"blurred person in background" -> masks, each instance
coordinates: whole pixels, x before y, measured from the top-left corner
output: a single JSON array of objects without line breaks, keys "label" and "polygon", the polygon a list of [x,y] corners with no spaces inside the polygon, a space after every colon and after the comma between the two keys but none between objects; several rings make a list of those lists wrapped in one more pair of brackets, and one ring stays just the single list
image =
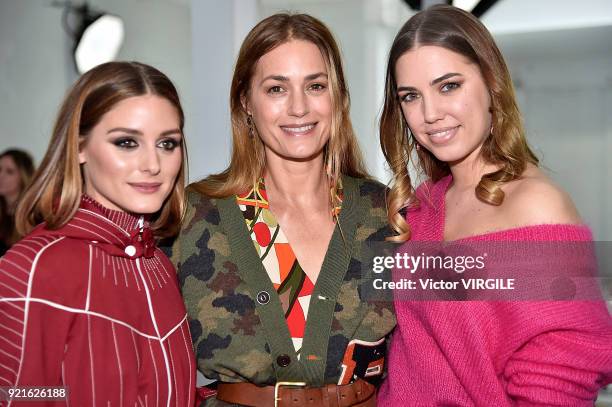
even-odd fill
[{"label": "blurred person in background", "polygon": [[18,235],[15,227],[14,218],[14,214],[17,203],[23,191],[29,184],[35,169],[32,157],[27,152],[17,149],[9,149],[0,154],[0,257],[18,240]]}]

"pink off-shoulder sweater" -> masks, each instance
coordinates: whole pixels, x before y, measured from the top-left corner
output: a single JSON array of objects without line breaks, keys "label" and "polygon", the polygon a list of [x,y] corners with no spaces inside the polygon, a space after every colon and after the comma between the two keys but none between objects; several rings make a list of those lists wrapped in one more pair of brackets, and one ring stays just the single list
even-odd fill
[{"label": "pink off-shoulder sweater", "polygon": [[[388,357],[388,375],[379,392],[378,406],[592,406],[599,389],[612,381],[612,319],[603,301],[410,301],[396,300],[397,326],[392,339]],[[444,197],[451,180],[449,176],[432,185],[427,183],[417,191],[421,206],[409,211],[407,218],[412,229],[412,241],[442,241],[444,226]],[[536,225],[493,232],[461,240],[468,241],[531,241],[535,242],[564,241],[592,241],[591,231],[585,226],[571,225]]]}]

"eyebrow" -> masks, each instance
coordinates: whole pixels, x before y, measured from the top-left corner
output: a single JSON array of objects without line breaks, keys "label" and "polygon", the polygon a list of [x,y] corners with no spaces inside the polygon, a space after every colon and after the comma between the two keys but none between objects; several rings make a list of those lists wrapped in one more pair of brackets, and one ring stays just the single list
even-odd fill
[{"label": "eyebrow", "polygon": [[[142,136],[143,134],[144,133],[139,130],[134,129],[119,127],[111,129],[107,131],[107,133],[108,134],[115,132],[119,132],[126,133],[133,135]],[[167,130],[160,133],[160,136],[166,136],[174,134],[182,134],[181,130],[177,128],[175,129]]]},{"label": "eyebrow", "polygon": [[[433,86],[445,80],[455,76],[463,76],[459,73],[456,73],[452,72],[443,75],[435,79],[430,82],[430,86]],[[417,89],[413,87],[408,86],[398,87],[397,92],[406,91],[416,91]]]},{"label": "eyebrow", "polygon": [[431,81],[430,85],[432,85],[432,86],[440,82],[455,76],[461,76],[461,74],[459,73],[448,73],[446,74],[441,76]]},{"label": "eyebrow", "polygon": [[[288,77],[280,75],[270,75],[262,79],[261,83],[265,82],[265,81],[270,79],[283,82],[289,82],[290,79]],[[310,74],[305,77],[305,80],[308,81],[316,79],[320,77],[327,77],[327,74],[324,72],[318,72],[316,73]]]}]

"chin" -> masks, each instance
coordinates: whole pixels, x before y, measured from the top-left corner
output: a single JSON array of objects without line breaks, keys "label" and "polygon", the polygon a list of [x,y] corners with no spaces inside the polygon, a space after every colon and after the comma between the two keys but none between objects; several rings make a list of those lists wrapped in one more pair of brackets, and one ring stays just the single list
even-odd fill
[{"label": "chin", "polygon": [[123,207],[125,211],[133,214],[140,215],[147,215],[155,213],[159,211],[163,203],[158,200],[153,201],[149,199],[145,199],[136,197]]},{"label": "chin", "polygon": [[138,215],[150,215],[155,213],[159,211],[161,207],[162,206],[140,206],[136,207],[132,206],[133,207],[127,208],[127,211],[133,214]]},{"label": "chin", "polygon": [[448,148],[442,148],[428,149],[435,157],[437,159],[443,162],[449,163],[460,162],[468,156],[470,152],[468,151],[461,151],[461,149],[452,148],[446,147]]},{"label": "chin", "polygon": [[157,212],[161,209],[162,205],[163,202],[157,202],[145,205],[144,205],[138,208],[139,209],[138,213],[146,215],[148,214],[152,214]]},{"label": "chin", "polygon": [[315,159],[322,154],[323,150],[319,150],[321,151],[311,149],[305,150],[295,150],[294,150],[275,153],[276,155],[284,160],[289,161],[297,161],[301,162],[308,161]]},{"label": "chin", "polygon": [[296,155],[286,157],[288,160],[292,161],[301,162],[305,162],[312,161],[318,158],[321,155],[318,153],[314,153],[310,154],[306,154]]}]

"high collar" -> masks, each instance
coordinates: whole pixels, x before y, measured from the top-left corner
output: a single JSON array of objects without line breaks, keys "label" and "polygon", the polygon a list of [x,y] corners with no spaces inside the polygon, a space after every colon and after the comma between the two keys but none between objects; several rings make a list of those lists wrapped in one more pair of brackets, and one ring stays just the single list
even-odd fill
[{"label": "high collar", "polygon": [[105,207],[89,196],[83,193],[81,201],[80,208],[86,210],[100,214],[120,228],[127,232],[128,234],[135,229],[139,229],[139,222],[145,222],[145,217],[141,215],[135,215],[127,212],[109,209]]},{"label": "high collar", "polygon": [[130,258],[153,257],[155,249],[155,242],[153,234],[145,217],[121,211],[113,210],[105,207],[87,195],[83,195],[79,208],[72,219],[56,232],[67,237],[88,241],[111,255]]}]

